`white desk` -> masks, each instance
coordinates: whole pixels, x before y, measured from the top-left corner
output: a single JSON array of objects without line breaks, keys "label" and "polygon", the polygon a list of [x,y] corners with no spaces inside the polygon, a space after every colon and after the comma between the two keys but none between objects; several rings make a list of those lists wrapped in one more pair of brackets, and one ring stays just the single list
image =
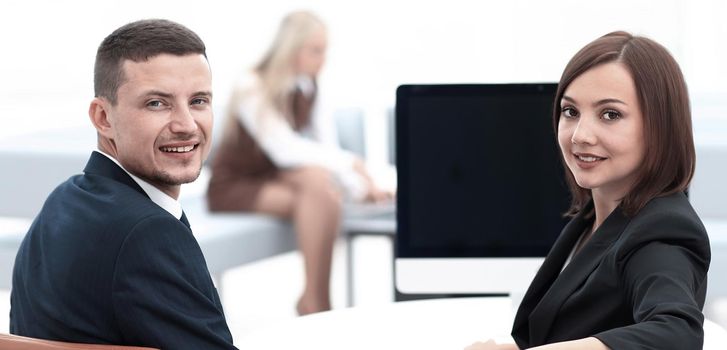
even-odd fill
[{"label": "white desk", "polygon": [[[403,302],[374,306],[343,309],[297,318],[275,326],[258,329],[235,339],[235,345],[241,349],[313,349],[317,350],[364,349],[408,349],[425,350],[462,349],[475,341],[493,338],[499,342],[512,341],[510,334],[514,310],[508,297],[437,299]],[[705,350],[724,350],[727,346],[727,331],[710,321],[705,321]]]},{"label": "white desk", "polygon": [[512,322],[512,310],[509,298],[500,298],[473,298],[439,299],[403,302],[343,309],[297,318],[275,326],[256,330],[243,336],[235,338],[235,344],[241,349],[314,349],[318,350],[337,349],[415,349],[419,350],[436,349],[461,349],[477,340],[492,338],[510,340],[509,334]]}]

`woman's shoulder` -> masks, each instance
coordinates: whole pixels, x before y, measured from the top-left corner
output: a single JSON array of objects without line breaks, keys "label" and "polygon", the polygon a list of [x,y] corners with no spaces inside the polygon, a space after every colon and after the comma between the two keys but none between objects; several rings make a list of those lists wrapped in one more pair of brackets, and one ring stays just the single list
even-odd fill
[{"label": "woman's shoulder", "polygon": [[698,215],[689,202],[687,196],[680,192],[653,199],[632,218],[624,231],[623,239],[624,247],[636,248],[653,242],[657,242],[687,247],[691,250],[709,250],[709,241],[706,230]]},{"label": "woman's shoulder", "polygon": [[701,231],[704,231],[704,227],[698,215],[690,203],[686,195],[680,192],[658,197],[653,199],[642,208],[635,216],[631,222],[637,224],[653,226],[668,226],[676,224],[690,226],[697,228]]}]

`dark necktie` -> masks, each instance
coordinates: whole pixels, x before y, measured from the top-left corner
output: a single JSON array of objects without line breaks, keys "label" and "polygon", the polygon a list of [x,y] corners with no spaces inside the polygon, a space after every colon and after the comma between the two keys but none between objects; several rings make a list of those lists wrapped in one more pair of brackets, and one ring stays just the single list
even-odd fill
[{"label": "dark necktie", "polygon": [[190,223],[189,222],[187,218],[185,213],[183,212],[181,217],[180,220],[183,223],[189,228],[191,229]]}]

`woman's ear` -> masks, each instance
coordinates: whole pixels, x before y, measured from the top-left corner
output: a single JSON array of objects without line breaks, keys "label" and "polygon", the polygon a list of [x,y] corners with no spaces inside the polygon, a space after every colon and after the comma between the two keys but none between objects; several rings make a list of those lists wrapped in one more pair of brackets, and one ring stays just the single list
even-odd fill
[{"label": "woman's ear", "polygon": [[110,105],[109,101],[107,99],[100,97],[95,97],[90,104],[88,114],[92,123],[97,130],[99,134],[109,139],[112,139],[112,131],[113,127],[109,117]]}]

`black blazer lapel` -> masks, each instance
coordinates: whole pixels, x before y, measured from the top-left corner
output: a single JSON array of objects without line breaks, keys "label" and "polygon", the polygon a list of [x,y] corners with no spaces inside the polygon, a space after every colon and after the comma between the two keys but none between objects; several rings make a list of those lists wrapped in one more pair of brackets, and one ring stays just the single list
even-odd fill
[{"label": "black blazer lapel", "polygon": [[[594,233],[590,239],[572,259],[570,263],[557,275],[550,287],[545,293],[540,301],[529,315],[529,323],[540,325],[530,328],[530,339],[533,344],[544,344],[547,340],[550,328],[563,303],[570,297],[599,264],[610,246],[618,239],[629,220],[622,212],[618,206]],[[585,228],[586,221],[581,221],[580,225],[571,227],[573,230],[580,229],[575,232],[568,232],[569,236],[576,237],[567,250],[560,252],[559,261],[564,261],[578,238]],[[558,269],[562,268],[562,263],[557,265]]]},{"label": "black blazer lapel", "polygon": [[543,298],[544,294],[548,291],[553,283],[559,275],[563,266],[573,247],[583,231],[586,225],[590,220],[585,217],[587,212],[588,214],[593,208],[589,206],[573,218],[564,228],[545,259],[527,290],[522,300],[515,317],[513,327],[512,336],[521,347],[525,346],[528,347],[533,344],[530,338],[530,315]]},{"label": "black blazer lapel", "polygon": [[120,167],[114,162],[98,152],[94,151],[91,156],[84,170],[85,174],[102,176],[124,184],[132,188],[141,193],[146,197],[149,197],[144,190]]}]

